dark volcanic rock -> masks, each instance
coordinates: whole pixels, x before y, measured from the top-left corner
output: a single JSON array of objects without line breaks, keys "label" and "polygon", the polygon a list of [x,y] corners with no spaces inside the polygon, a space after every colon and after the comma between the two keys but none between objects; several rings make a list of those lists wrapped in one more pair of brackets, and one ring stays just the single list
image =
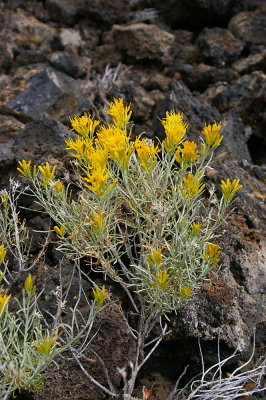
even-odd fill
[{"label": "dark volcanic rock", "polygon": [[229,24],[228,29],[232,32],[234,36],[247,43],[263,44],[266,45],[266,6],[260,8],[254,12],[242,12],[233,17]]},{"label": "dark volcanic rock", "polygon": [[184,0],[169,0],[164,2],[160,0],[152,0],[151,5],[160,10],[166,22],[175,27],[181,27],[195,29],[201,28],[205,26],[215,26],[215,24],[221,25],[221,23],[225,24],[229,17],[232,6],[234,4],[234,0],[194,0],[193,5]]},{"label": "dark volcanic rock", "polygon": [[[120,386],[121,376],[118,368],[127,367],[133,358],[135,346],[134,339],[129,331],[118,307],[106,307],[98,316],[93,329],[93,333],[99,330],[89,345],[84,351],[84,357],[81,361],[85,369],[92,376],[102,384],[106,386],[106,377],[102,365],[96,358],[94,351],[100,356],[104,366],[108,371],[109,376],[112,383],[116,388]],[[98,387],[93,384],[79,367],[76,361],[65,359],[58,359],[58,367],[49,368],[45,390],[43,392],[30,395],[29,399],[34,400],[58,399],[65,400],[83,400],[87,398],[91,400],[101,400],[105,396]]]},{"label": "dark volcanic rock", "polygon": [[245,75],[238,79],[234,84],[230,85],[226,83],[219,83],[207,90],[204,96],[211,105],[218,108],[222,112],[228,111],[229,109],[234,111],[237,115],[241,117],[246,124],[252,126],[254,133],[262,138],[265,143],[266,114],[265,110],[266,104],[266,75],[259,71],[256,71],[249,75]]},{"label": "dark volcanic rock", "polygon": [[254,71],[260,70],[266,73],[266,49],[261,52],[256,54],[252,54],[249,56],[243,59],[241,59],[235,62],[232,66],[232,68],[241,74],[249,74]]},{"label": "dark volcanic rock", "polygon": [[57,0],[46,0],[46,7],[49,13],[51,19],[60,22],[64,21],[64,23],[72,25],[78,22],[82,15],[85,10],[86,4],[86,0],[63,0],[65,1]]},{"label": "dark volcanic rock", "polygon": [[79,110],[79,105],[84,99],[83,93],[87,90],[86,82],[75,80],[69,76],[50,67],[38,66],[28,70],[23,68],[17,71],[9,87],[5,89],[6,98],[3,103],[4,107],[10,110],[33,119],[38,119],[46,112],[52,117],[59,119],[65,120],[76,112],[81,112],[84,110]]},{"label": "dark volcanic rock", "polygon": [[181,64],[180,67],[177,67],[178,72],[180,72],[183,80],[188,87],[192,90],[203,91],[207,89],[211,85],[217,82],[230,82],[238,78],[238,73],[230,68],[227,69],[223,68],[218,68],[214,66],[203,64],[194,65],[186,64]]},{"label": "dark volcanic rock", "polygon": [[58,121],[47,118],[42,120],[30,122],[26,125],[25,130],[15,137],[14,149],[15,159],[18,161],[23,159],[28,160],[39,160],[44,158],[51,153],[55,156],[66,154],[64,149],[65,145],[64,139],[71,134],[65,126]]},{"label": "dark volcanic rock", "polygon": [[234,61],[238,58],[242,51],[244,46],[243,42],[235,38],[230,32],[225,29],[219,28],[205,28],[197,38],[196,42],[202,50],[202,54],[207,62],[219,66],[223,66],[228,64]]},{"label": "dark volcanic rock", "polygon": [[79,57],[70,53],[64,52],[55,52],[50,54],[48,58],[52,66],[58,70],[63,72],[75,78],[79,78],[89,73],[91,65],[91,60],[86,57]]},{"label": "dark volcanic rock", "polygon": [[129,11],[129,2],[122,0],[68,0],[60,1],[62,0],[47,0],[46,5],[51,18],[56,21],[60,22],[64,21],[65,24],[73,25],[78,22],[82,18],[86,18],[93,21],[98,21],[110,25],[117,23],[125,22]]},{"label": "dark volcanic rock", "polygon": [[127,55],[132,57],[136,60],[155,60],[160,61],[164,64],[172,63],[171,62],[173,58],[173,53],[175,45],[175,36],[167,31],[160,28],[155,25],[150,25],[142,23],[139,23],[126,26],[120,25],[113,25],[113,35],[115,44],[119,50],[125,51]]}]

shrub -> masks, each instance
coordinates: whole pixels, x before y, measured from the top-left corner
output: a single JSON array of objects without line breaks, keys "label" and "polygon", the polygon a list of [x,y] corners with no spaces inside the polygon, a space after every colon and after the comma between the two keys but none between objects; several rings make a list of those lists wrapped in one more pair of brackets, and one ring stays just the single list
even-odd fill
[{"label": "shrub", "polygon": [[[130,117],[132,113],[130,107],[124,105],[123,99],[114,99],[106,112],[113,119],[110,124],[105,125],[88,114],[70,119],[74,134],[66,140],[66,148],[73,158],[74,178],[78,190],[72,188],[73,183],[65,185],[64,181],[56,178],[56,166],[51,167],[48,162],[43,166],[32,166],[31,161],[20,160],[18,170],[31,184],[32,193],[55,222],[54,230],[58,238],[58,249],[75,258],[85,257],[90,268],[102,273],[122,285],[139,317],[138,329],[128,327],[136,341],[136,357],[132,365],[130,378],[124,380],[124,399],[131,397],[138,371],[167,332],[167,326],[162,324],[161,316],[176,310],[183,302],[192,298],[197,289],[208,281],[209,273],[218,265],[221,251],[217,242],[217,229],[226,216],[228,207],[237,191],[242,187],[237,179],[221,181],[222,196],[218,200],[212,187],[207,189],[210,200],[206,206],[204,175],[215,149],[223,141],[220,132],[221,124],[216,122],[202,129],[200,147],[193,141],[185,140],[187,126],[184,122],[182,114],[174,111],[167,112],[165,118],[161,121],[165,131],[165,140],[156,143],[140,135],[135,142],[131,141]],[[162,334],[150,343],[151,349],[144,357],[145,342],[158,318],[161,322]],[[125,378],[122,368],[120,373]]]}]

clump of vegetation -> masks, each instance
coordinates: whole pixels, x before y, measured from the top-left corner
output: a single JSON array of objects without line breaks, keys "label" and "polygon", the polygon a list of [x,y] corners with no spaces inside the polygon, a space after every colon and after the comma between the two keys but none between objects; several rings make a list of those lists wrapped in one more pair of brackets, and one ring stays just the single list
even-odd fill
[{"label": "clump of vegetation", "polygon": [[[51,166],[48,162],[42,166],[32,165],[31,160],[20,160],[18,170],[30,183],[30,189],[38,202],[51,217],[55,224],[53,228],[58,237],[57,248],[75,259],[85,257],[89,270],[98,271],[121,285],[129,299],[138,321],[136,326],[127,325],[136,342],[135,358],[131,364],[131,374],[126,374],[124,368],[119,369],[124,380],[123,399],[131,399],[138,372],[168,332],[166,320],[169,312],[176,311],[184,301],[191,299],[198,289],[208,281],[209,275],[219,263],[221,251],[217,239],[217,229],[228,213],[228,207],[241,186],[238,179],[221,181],[221,198],[216,197],[213,188],[207,188],[211,200],[207,207],[204,195],[207,186],[204,182],[205,172],[210,163],[214,151],[223,139],[220,134],[221,124],[216,122],[202,128],[200,147],[193,141],[185,140],[187,126],[181,113],[169,111],[161,122],[165,131],[165,140],[155,143],[141,135],[133,142],[131,138],[130,118],[133,111],[120,99],[112,100],[106,112],[113,120],[107,125],[87,114],[70,119],[74,134],[66,140],[66,149],[74,159],[75,183],[78,189],[73,195],[72,183],[67,185],[56,177],[56,166]],[[49,347],[49,355],[58,353],[54,331],[39,339],[34,327],[32,334],[35,341],[29,348],[36,360],[39,349]],[[108,294],[104,286],[94,289],[94,297],[99,310]],[[154,326],[159,320],[162,334],[149,342],[149,336]],[[101,389],[114,397],[120,396],[110,384],[107,388],[100,385]],[[30,301],[35,294],[26,298]]]}]

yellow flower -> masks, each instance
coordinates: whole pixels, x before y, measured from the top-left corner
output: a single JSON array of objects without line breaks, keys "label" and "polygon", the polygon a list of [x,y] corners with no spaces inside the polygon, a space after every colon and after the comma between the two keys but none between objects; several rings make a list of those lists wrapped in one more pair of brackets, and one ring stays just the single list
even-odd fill
[{"label": "yellow flower", "polygon": [[104,301],[109,294],[106,290],[105,287],[105,286],[104,284],[100,290],[98,287],[97,287],[93,289],[93,293],[94,299],[98,306],[99,307],[101,307]]},{"label": "yellow flower", "polygon": [[239,184],[240,180],[239,179],[235,179],[231,182],[228,178],[226,181],[221,180],[221,189],[226,203],[229,204],[232,200],[236,192],[242,188],[243,186]]},{"label": "yellow flower", "polygon": [[192,225],[191,229],[193,234],[196,235],[198,234],[202,226],[202,224],[200,223],[193,222]]},{"label": "yellow flower", "polygon": [[159,147],[154,145],[154,142],[149,143],[147,139],[141,139],[137,138],[135,142],[135,146],[138,157],[140,161],[140,164],[145,171],[150,171],[154,169],[156,165],[157,161],[157,159],[156,154],[160,151]]},{"label": "yellow flower", "polygon": [[109,109],[105,111],[105,112],[113,117],[113,124],[117,127],[121,129],[125,130],[128,123],[132,114],[132,112],[130,108],[132,106],[124,106],[124,102],[123,98],[118,98],[120,99],[114,99],[112,103],[111,101],[108,105],[109,105]]},{"label": "yellow flower", "polygon": [[175,151],[178,145],[179,145],[183,138],[186,132],[187,128],[187,124],[184,123],[182,114],[174,111],[169,111],[171,112],[166,112],[166,117],[163,119],[161,121],[165,131],[166,137],[167,138],[162,141],[164,147],[167,152],[174,151]]},{"label": "yellow flower", "polygon": [[108,156],[116,162],[119,166],[123,167],[127,167],[129,159],[134,150],[134,145],[130,141],[130,137],[128,136],[126,131],[119,128],[115,126],[109,125],[107,127],[103,126],[99,131],[97,137],[97,142],[100,146],[108,151]]},{"label": "yellow flower", "polygon": [[162,247],[161,249],[155,250],[152,251],[148,257],[146,257],[146,259],[149,265],[153,267],[153,266],[160,265],[162,262]]},{"label": "yellow flower", "polygon": [[183,148],[178,147],[175,154],[176,161],[180,164],[183,163],[187,164],[191,164],[197,160],[200,156],[200,155],[197,151],[197,144],[193,141],[186,141],[182,144]]},{"label": "yellow flower", "polygon": [[32,177],[31,168],[31,160],[27,162],[28,161],[23,160],[22,161],[18,161],[18,163],[20,167],[17,168],[18,172],[19,172],[24,176],[28,178],[30,178]]},{"label": "yellow flower", "polygon": [[66,150],[72,150],[76,152],[77,153],[70,153],[73,157],[77,158],[80,161],[85,161],[88,156],[92,150],[92,141],[83,137],[77,136],[75,140],[74,140],[70,138],[65,141],[66,145],[67,145]]},{"label": "yellow flower", "polygon": [[3,206],[6,208],[8,205],[8,199],[9,201],[8,193],[5,192],[5,193],[0,194],[0,197],[2,201]]},{"label": "yellow flower", "polygon": [[82,116],[75,116],[72,118],[70,118],[70,121],[72,128],[73,131],[74,129],[77,133],[86,138],[86,137],[93,138],[96,129],[100,122],[99,120],[94,120],[94,118],[88,113],[84,113],[84,115]]},{"label": "yellow flower", "polygon": [[219,245],[211,243],[208,243],[207,245],[208,247],[206,251],[205,251],[203,255],[206,261],[211,263],[212,267],[214,267],[218,264],[219,260],[219,257],[221,253]]},{"label": "yellow flower", "polygon": [[89,185],[85,182],[85,186],[90,189],[98,195],[99,197],[103,195],[106,190],[107,181],[110,175],[109,174],[105,169],[99,168],[95,168],[88,172],[86,177],[82,177],[83,180],[89,183]]},{"label": "yellow flower", "polygon": [[54,185],[55,186],[53,186],[56,192],[56,193],[60,194],[64,193],[64,188],[62,183],[60,179],[58,179]]},{"label": "yellow flower", "polygon": [[192,198],[202,192],[205,186],[205,184],[201,184],[200,181],[201,180],[192,174],[190,173],[189,172],[188,176],[183,178],[183,185],[180,185],[179,188],[183,196],[188,196],[186,197]]},{"label": "yellow flower", "polygon": [[107,186],[107,182],[110,175],[107,169],[106,162],[101,161],[100,158],[97,162],[97,157],[99,156],[101,151],[106,154],[103,149],[99,149],[94,153],[95,159],[92,165],[88,168],[88,172],[86,173],[86,177],[82,177],[80,178],[89,183],[90,184],[84,183],[85,186],[94,192],[100,197],[105,193],[107,193],[111,191],[117,182],[119,178],[115,178],[112,183],[108,188]]},{"label": "yellow flower", "polygon": [[105,170],[107,168],[108,150],[105,148],[94,148],[90,153],[88,156],[89,164],[88,168],[94,169],[92,168]]},{"label": "yellow flower", "polygon": [[4,310],[6,307],[8,303],[11,296],[12,295],[7,295],[7,294],[2,292],[2,294],[0,291],[0,312],[4,311]]},{"label": "yellow flower", "polygon": [[51,170],[50,169],[50,165],[47,161],[45,165],[46,166],[38,166],[38,168],[42,176],[42,185],[45,186],[53,179],[55,174],[56,166],[53,166]]},{"label": "yellow flower", "polygon": [[43,342],[41,343],[35,343],[35,345],[38,351],[43,355],[47,357],[50,356],[51,353],[54,347],[54,344],[56,344],[57,336],[56,336],[48,338],[46,337],[43,338]]},{"label": "yellow flower", "polygon": [[29,274],[26,279],[24,283],[24,289],[26,293],[29,297],[31,297],[35,294],[36,290],[36,285],[34,284],[34,280],[31,274]]},{"label": "yellow flower", "polygon": [[99,214],[93,212],[93,220],[90,221],[90,225],[95,229],[98,230],[102,230],[102,229],[106,230],[106,228],[108,227],[104,226],[104,217],[105,213],[101,211]]},{"label": "yellow flower", "polygon": [[65,227],[64,225],[61,225],[60,228],[58,226],[54,226],[53,228],[58,235],[63,238],[65,235],[65,230],[66,232]]},{"label": "yellow flower", "polygon": [[192,298],[191,290],[192,292],[192,287],[188,286],[183,286],[180,290],[179,294],[182,299],[184,300],[188,300]]},{"label": "yellow flower", "polygon": [[0,263],[1,265],[4,260],[7,252],[4,247],[4,245],[0,245]]},{"label": "yellow flower", "polygon": [[168,275],[167,271],[162,271],[161,269],[155,276],[158,284],[161,289],[166,290],[168,286],[169,275]]},{"label": "yellow flower", "polygon": [[205,137],[205,141],[208,147],[209,147],[212,149],[213,149],[218,146],[221,142],[223,138],[223,136],[219,134],[222,125],[221,123],[217,123],[215,122],[214,124],[205,126],[202,130],[202,132]]}]

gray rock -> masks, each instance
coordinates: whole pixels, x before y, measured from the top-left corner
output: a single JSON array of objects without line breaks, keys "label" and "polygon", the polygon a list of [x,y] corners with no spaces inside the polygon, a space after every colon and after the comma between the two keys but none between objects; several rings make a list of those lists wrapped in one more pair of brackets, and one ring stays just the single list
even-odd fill
[{"label": "gray rock", "polygon": [[211,105],[218,108],[220,112],[225,112],[232,109],[244,122],[246,124],[252,127],[254,134],[262,138],[265,143],[266,139],[265,133],[266,129],[266,114],[265,110],[266,104],[266,75],[259,71],[255,71],[249,75],[245,75],[238,79],[234,84],[230,85],[227,83],[218,83],[210,88],[205,92],[204,97],[208,102]]},{"label": "gray rock", "polygon": [[51,65],[56,69],[67,74],[74,78],[79,78],[88,74],[90,70],[91,66],[91,59],[84,57],[80,57],[67,52],[55,52],[50,54],[48,58]]},{"label": "gray rock", "polygon": [[225,29],[219,28],[205,28],[200,34],[197,39],[196,42],[199,46],[201,48],[202,54],[207,62],[219,66],[223,66],[228,64],[234,61],[238,58],[242,51],[244,47],[244,43],[233,36],[230,32]]},{"label": "gray rock", "polygon": [[24,131],[19,134],[15,139],[14,146],[15,159],[18,161],[23,159],[28,160],[33,160],[38,161],[43,160],[52,153],[53,156],[61,156],[65,154],[65,149],[64,151],[65,144],[64,140],[72,134],[61,122],[48,118],[44,118],[44,119],[27,123]]},{"label": "gray rock", "polygon": [[248,74],[254,71],[262,70],[265,74],[266,72],[266,50],[256,54],[252,54],[249,56],[243,59],[241,59],[235,62],[232,66],[232,68],[241,74]]},{"label": "gray rock", "polygon": [[129,9],[129,1],[117,0],[115,2],[112,0],[63,0],[65,1],[57,0],[46,0],[46,6],[51,18],[56,21],[60,22],[64,21],[65,24],[73,25],[83,18],[89,19],[93,21],[98,21],[110,25],[117,23],[125,22]]},{"label": "gray rock", "polygon": [[177,71],[181,73],[182,79],[188,87],[192,90],[196,90],[201,92],[207,89],[211,85],[217,82],[231,82],[238,78],[238,73],[230,68],[218,68],[214,66],[208,65],[202,63],[197,65],[183,64],[177,67]]},{"label": "gray rock", "polygon": [[19,121],[12,116],[8,115],[0,115],[0,166],[11,164],[15,158],[14,148],[14,144],[17,136],[24,130],[25,124]]},{"label": "gray rock", "polygon": [[246,160],[251,163],[251,158],[247,143],[249,136],[252,132],[244,125],[243,121],[236,116],[233,112],[229,112],[224,115],[223,116],[221,121],[222,123],[221,133],[224,137],[222,143],[215,152],[214,158],[218,160],[221,159],[224,161],[225,159],[239,161]]},{"label": "gray rock", "polygon": [[201,28],[210,24],[212,27],[215,23],[219,24],[224,23],[228,20],[233,3],[234,5],[234,0],[194,0],[193,5],[188,3],[186,0],[169,0],[164,2],[160,0],[152,0],[151,5],[160,11],[166,22],[174,27],[189,29]]},{"label": "gray rock", "polygon": [[64,24],[72,25],[78,22],[85,10],[86,6],[86,0],[63,0],[65,1],[57,0],[46,0],[46,7],[50,16],[52,20],[60,22],[64,21]]},{"label": "gray rock", "polygon": [[167,31],[160,28],[158,26],[141,23],[126,25],[114,25],[112,29],[113,31],[113,35],[116,47],[120,50],[125,51],[126,54],[136,60],[157,60],[165,64],[171,63],[173,57],[173,53],[175,45],[175,36]]},{"label": "gray rock", "polygon": [[232,33],[236,37],[241,40],[247,43],[263,44],[266,45],[266,7],[264,6],[253,12],[242,12],[233,17],[228,26],[228,28]]},{"label": "gray rock", "polygon": [[75,107],[82,99],[83,95],[82,86],[83,82],[76,81],[69,76],[50,67],[40,67],[35,69],[30,69],[22,78],[21,74],[23,70],[17,73],[13,79],[14,85],[18,82],[17,92],[10,96],[11,98],[3,105],[8,109],[12,110],[25,116],[35,119],[39,119],[44,113],[48,113],[52,117],[65,119],[77,110]]}]

